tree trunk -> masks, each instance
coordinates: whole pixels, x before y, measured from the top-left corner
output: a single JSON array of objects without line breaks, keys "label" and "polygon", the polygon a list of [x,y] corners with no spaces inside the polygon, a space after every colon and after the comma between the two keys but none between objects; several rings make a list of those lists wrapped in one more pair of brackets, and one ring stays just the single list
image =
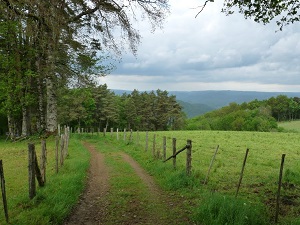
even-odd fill
[{"label": "tree trunk", "polygon": [[8,134],[10,139],[13,140],[15,139],[15,131],[14,124],[13,120],[9,114],[7,115],[8,123],[9,134]]},{"label": "tree trunk", "polygon": [[44,99],[43,88],[43,84],[41,80],[42,79],[38,79],[38,83],[37,87],[38,91],[38,115],[39,117],[37,127],[38,131],[44,131],[45,129],[45,121],[44,104]]},{"label": "tree trunk", "polygon": [[55,83],[51,77],[47,77],[46,80],[47,98],[47,103],[46,124],[47,126],[46,131],[51,133],[55,133],[57,130],[57,99]]},{"label": "tree trunk", "polygon": [[23,106],[22,109],[22,131],[21,136],[23,137],[27,137],[29,135],[28,130],[29,130],[28,127],[28,114],[26,106]]}]

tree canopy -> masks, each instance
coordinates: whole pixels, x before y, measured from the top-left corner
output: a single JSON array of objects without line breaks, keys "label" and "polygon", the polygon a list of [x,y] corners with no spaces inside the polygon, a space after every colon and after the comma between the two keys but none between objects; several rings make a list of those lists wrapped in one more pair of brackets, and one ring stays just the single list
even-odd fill
[{"label": "tree canopy", "polygon": [[[270,23],[272,20],[276,20],[277,25],[279,26],[280,30],[282,30],[284,26],[291,24],[295,22],[299,22],[300,18],[299,10],[300,8],[300,2],[297,0],[224,0],[222,12],[226,13],[226,15],[232,14],[237,11],[245,16],[245,18],[253,18],[255,22],[260,22],[264,24]],[[214,2],[214,0],[206,0],[203,7],[197,15],[204,9],[209,2]]]},{"label": "tree canopy", "polygon": [[[132,1],[114,0],[48,0],[44,1],[36,0],[0,0],[0,88],[1,92],[0,97],[1,110],[8,118],[9,133],[14,135],[17,130],[22,130],[22,135],[26,136],[32,128],[51,133],[55,132],[57,128],[58,117],[57,113],[58,95],[59,90],[67,86],[85,86],[89,84],[93,84],[96,78],[107,74],[111,67],[106,65],[104,53],[115,54],[120,54],[128,47],[134,55],[140,40],[140,34],[134,25],[136,21],[142,18],[147,19],[154,28],[161,25],[169,9],[168,0],[155,0],[151,1],[137,0]],[[21,129],[18,124],[19,120],[23,121]]]}]

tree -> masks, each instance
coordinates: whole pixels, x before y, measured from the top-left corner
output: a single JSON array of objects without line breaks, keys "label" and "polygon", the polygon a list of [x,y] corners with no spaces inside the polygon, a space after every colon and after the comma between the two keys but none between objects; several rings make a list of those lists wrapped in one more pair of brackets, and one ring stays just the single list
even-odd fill
[{"label": "tree", "polygon": [[[264,24],[270,23],[274,18],[281,31],[284,26],[291,24],[295,22],[299,22],[300,18],[299,12],[300,6],[300,2],[297,0],[274,0],[276,1],[270,0],[224,0],[222,12],[226,13],[227,16],[234,13],[237,8],[238,12],[244,15],[246,19],[249,18],[253,18],[255,22],[260,22]],[[206,6],[208,2],[214,2],[214,0],[206,0],[204,4],[201,9],[196,16],[203,11]]]},{"label": "tree", "polygon": [[[84,62],[87,67],[80,67],[85,71],[80,71],[80,75],[85,74],[86,78],[90,78],[94,75],[102,75],[101,71],[94,74],[88,69],[102,61],[96,60],[90,65],[86,64],[86,59],[91,62],[95,59],[96,53],[105,49],[113,51],[119,55],[128,44],[130,50],[135,54],[137,46],[140,41],[140,36],[138,32],[134,27],[134,21],[138,19],[136,15],[141,15],[149,20],[153,28],[160,26],[168,10],[168,0],[157,0],[151,1],[137,0],[133,1],[129,0],[125,1],[121,0],[85,0],[81,1],[73,0],[68,1],[64,0],[51,0],[47,1],[31,0],[23,0],[19,1],[7,0],[0,1],[0,15],[4,15],[8,14],[20,22],[23,30],[29,31],[28,36],[32,43],[34,50],[35,66],[34,71],[37,76],[35,83],[39,92],[39,111],[44,113],[39,117],[46,120],[46,130],[51,133],[56,131],[57,127],[57,92],[60,86],[69,84],[78,78],[78,71],[74,66],[76,61]],[[10,18],[5,18],[0,22],[9,23]],[[23,62],[28,62],[25,58]]]}]

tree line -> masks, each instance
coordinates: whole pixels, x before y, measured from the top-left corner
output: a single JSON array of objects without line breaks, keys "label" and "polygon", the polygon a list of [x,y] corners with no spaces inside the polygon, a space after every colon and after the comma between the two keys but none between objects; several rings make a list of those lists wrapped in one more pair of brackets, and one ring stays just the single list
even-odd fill
[{"label": "tree line", "polygon": [[195,130],[199,129],[208,130],[225,130],[248,131],[268,131],[277,130],[278,128],[277,122],[300,119],[300,97],[292,97],[290,98],[284,95],[279,95],[276,97],[272,97],[266,100],[254,100],[250,102],[241,104],[231,103],[229,105],[217,110],[212,111],[200,116],[188,120],[186,129]]},{"label": "tree line", "polygon": [[134,55],[141,39],[138,30],[133,26],[140,15],[151,23],[153,29],[161,25],[169,8],[167,0],[144,1],[140,0],[133,1],[109,0],[85,0],[81,1],[73,0],[48,0],[44,1],[36,0],[22,0],[18,1],[8,0],[0,0],[0,98],[1,120],[3,115],[7,118],[9,133],[13,136],[19,129],[19,135],[28,136],[35,130],[46,133],[55,133],[57,129],[58,117],[59,91],[66,87],[81,87],[95,82],[98,77],[108,74],[112,67],[107,61],[107,57],[115,56],[120,57],[122,52],[129,48]]},{"label": "tree line", "polygon": [[176,130],[184,128],[185,116],[182,111],[182,107],[178,104],[174,95],[169,96],[167,91],[158,90],[149,92],[140,92],[136,90],[129,94],[124,93],[124,94],[120,96],[109,90],[106,85],[101,85],[91,88],[84,88],[68,89],[62,90],[61,97],[58,106],[59,123],[66,124],[76,129],[77,128],[85,127],[99,129],[103,130],[103,127],[107,129],[112,127],[121,129],[146,130]]}]

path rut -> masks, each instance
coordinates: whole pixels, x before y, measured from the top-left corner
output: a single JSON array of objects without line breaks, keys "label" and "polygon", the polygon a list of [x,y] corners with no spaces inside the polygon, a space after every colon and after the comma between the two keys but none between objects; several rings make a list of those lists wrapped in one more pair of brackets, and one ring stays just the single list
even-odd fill
[{"label": "path rut", "polygon": [[[99,224],[108,225],[113,223],[113,221],[108,221],[107,217],[109,218],[111,207],[109,207],[109,202],[108,197],[110,189],[109,180],[109,169],[105,164],[105,155],[97,151],[94,146],[88,143],[84,143],[85,147],[90,151],[91,157],[89,173],[86,188],[78,203],[67,220],[65,221],[64,225],[94,225]],[[123,162],[128,164],[132,167],[136,174],[138,176],[148,189],[149,193],[149,202],[152,204],[157,205],[157,210],[164,208],[168,210],[169,209],[177,204],[175,199],[171,196],[167,196],[155,183],[152,177],[130,156],[123,152],[117,152],[121,157]],[[129,211],[131,207],[135,218],[126,218],[117,224],[123,225],[144,224],[167,225],[165,224],[191,224],[188,218],[178,214],[169,216],[175,219],[170,221],[165,218],[160,218],[158,213],[155,212],[145,216],[145,212],[141,212],[140,210],[136,210],[138,202],[134,201],[131,203],[136,205],[129,206]],[[178,222],[174,223],[174,220],[178,220]],[[143,217],[143,219],[137,219]]]}]

